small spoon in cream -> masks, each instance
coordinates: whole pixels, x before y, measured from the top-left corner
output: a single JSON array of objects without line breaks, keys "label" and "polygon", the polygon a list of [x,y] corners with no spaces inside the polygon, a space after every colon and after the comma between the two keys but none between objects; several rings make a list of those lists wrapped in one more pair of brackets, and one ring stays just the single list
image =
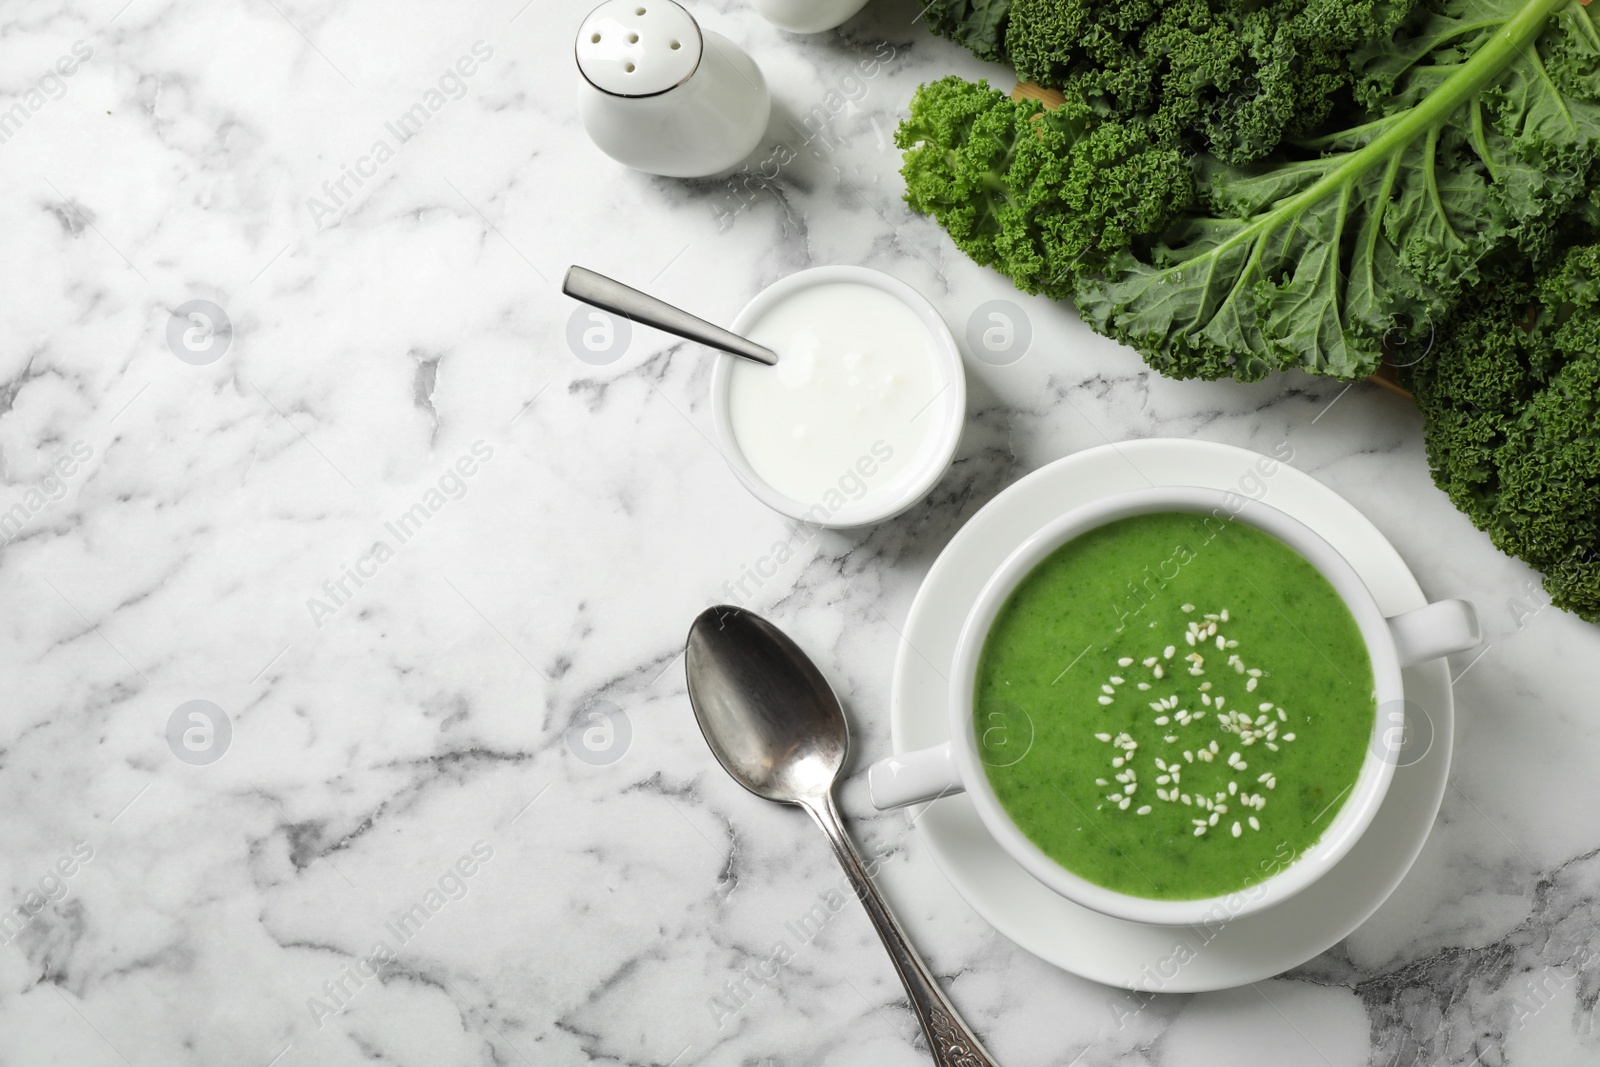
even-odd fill
[{"label": "small spoon in cream", "polygon": [[772,350],[608,277],[574,264],[568,269],[561,288],[565,294],[590,305],[666,332],[770,367],[777,364],[779,358]]}]

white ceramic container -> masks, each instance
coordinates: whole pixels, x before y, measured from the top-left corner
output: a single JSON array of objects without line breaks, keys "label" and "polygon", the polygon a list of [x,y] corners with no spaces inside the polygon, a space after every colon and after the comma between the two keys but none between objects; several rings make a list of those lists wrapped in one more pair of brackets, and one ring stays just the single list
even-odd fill
[{"label": "white ceramic container", "polygon": [[577,33],[575,53],[580,76],[580,110],[585,130],[602,151],[627,167],[658,175],[689,178],[715,175],[735,167],[755,149],[765,132],[770,112],[770,95],[760,69],[736,44],[719,34],[702,29],[686,9],[671,0],[608,0],[587,15]]},{"label": "white ceramic container", "polygon": [[926,407],[933,426],[910,466],[901,470],[890,483],[858,500],[840,496],[840,502],[798,499],[776,489],[759,475],[741,450],[730,412],[730,388],[738,356],[720,355],[711,379],[712,414],[719,446],[730,469],[747,490],[771,508],[791,518],[828,528],[852,528],[880,522],[906,511],[924,498],[947,470],[957,448],[965,422],[966,378],[960,351],[940,313],[926,298],[902,281],[879,271],[857,266],[825,266],[804,270],[783,278],[756,295],[740,312],[731,326],[734,332],[744,334],[773,306],[807,287],[843,282],[871,286],[890,294],[913,312],[933,338],[938,391]]}]

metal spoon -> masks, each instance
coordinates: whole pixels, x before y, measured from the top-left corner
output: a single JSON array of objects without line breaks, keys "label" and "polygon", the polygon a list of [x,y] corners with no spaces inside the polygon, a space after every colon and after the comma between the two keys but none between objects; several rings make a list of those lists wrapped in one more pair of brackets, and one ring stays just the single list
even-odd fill
[{"label": "metal spoon", "polygon": [[704,737],[723,768],[745,788],[763,799],[802,806],[824,831],[891,958],[926,1035],[935,1063],[945,1067],[995,1067],[994,1062],[962,1021],[912,947],[873,884],[840,819],[831,793],[848,750],[848,730],[841,706],[823,675],[793,641],[763,618],[737,607],[719,606],[702,611],[691,627],[686,644],[686,670],[690,699]]},{"label": "metal spoon", "polygon": [[564,277],[562,289],[565,294],[588,304],[681,337],[768,366],[776,365],[779,357],[769,349],[608,277],[574,264]]}]

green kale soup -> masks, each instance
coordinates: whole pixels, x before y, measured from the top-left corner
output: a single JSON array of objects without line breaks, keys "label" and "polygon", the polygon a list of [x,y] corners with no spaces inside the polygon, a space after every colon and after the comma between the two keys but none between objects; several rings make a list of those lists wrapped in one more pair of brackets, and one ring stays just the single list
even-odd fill
[{"label": "green kale soup", "polygon": [[1361,630],[1337,592],[1309,562],[1281,541],[1241,522],[1188,513],[1159,513],[1122,519],[1088,532],[1055,550],[1024,578],[998,613],[983,645],[976,677],[974,727],[985,772],[1004,810],[1027,837],[1059,864],[1095,884],[1138,897],[1179,900],[1223,895],[1263,881],[1318,841],[1358,778],[1375,722],[1374,678]]}]

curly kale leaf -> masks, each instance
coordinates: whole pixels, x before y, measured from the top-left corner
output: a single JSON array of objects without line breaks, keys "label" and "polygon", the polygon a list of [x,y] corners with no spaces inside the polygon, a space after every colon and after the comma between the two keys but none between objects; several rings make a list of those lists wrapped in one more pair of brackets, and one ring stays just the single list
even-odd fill
[{"label": "curly kale leaf", "polygon": [[1536,276],[1524,263],[1472,291],[1436,347],[1411,373],[1411,384],[1424,417],[1427,450],[1435,481],[1498,547],[1542,570],[1553,604],[1600,623],[1600,243],[1572,247],[1563,258]]},{"label": "curly kale leaf", "polygon": [[1257,380],[1273,370],[1295,367],[1339,378],[1365,377],[1376,369],[1382,344],[1430,328],[1480,276],[1484,260],[1511,247],[1529,254],[1550,246],[1550,229],[1585,192],[1582,179],[1600,148],[1600,35],[1580,0],[1447,0],[1415,28],[1418,44],[1363,69],[1364,84],[1388,94],[1371,122],[1306,143],[1324,155],[1244,169],[1199,156],[1199,209],[1185,212],[1154,248],[1123,250],[1102,277],[1084,276],[1075,294],[1085,317],[1095,328],[1137,348],[1152,366],[1172,376]]},{"label": "curly kale leaf", "polygon": [[1192,150],[1205,150],[1227,163],[1242,164],[1263,158],[1285,140],[1311,131],[1349,97],[1354,78],[1348,62],[1352,51],[1372,41],[1389,41],[1416,0],[1040,0],[1013,0],[1005,41],[1020,78],[1063,90],[1065,95],[1094,102],[1103,113],[1123,119],[1145,118],[1161,136],[1170,136]]},{"label": "curly kale leaf", "polygon": [[1162,230],[1195,196],[1191,171],[1179,151],[1155,144],[1146,126],[1102,121],[1079,105],[1045,111],[1037,101],[1015,101],[986,85],[952,77],[920,87],[912,102],[910,115],[896,132],[896,144],[906,151],[902,168],[908,205],[939,220],[961,250],[980,264],[1001,270],[1023,290],[1066,299],[1083,273],[1103,269],[1109,256],[1145,235]]}]

